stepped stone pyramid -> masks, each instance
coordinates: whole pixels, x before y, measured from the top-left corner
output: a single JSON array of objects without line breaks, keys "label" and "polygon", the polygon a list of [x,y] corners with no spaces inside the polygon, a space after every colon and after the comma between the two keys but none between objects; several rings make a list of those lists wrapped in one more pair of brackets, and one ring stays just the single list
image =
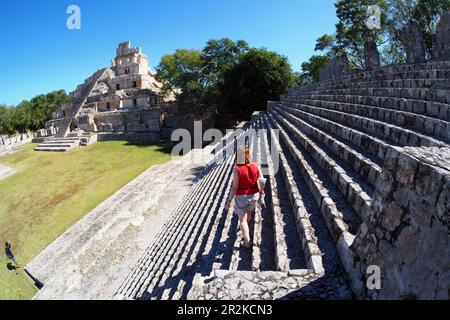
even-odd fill
[{"label": "stepped stone pyramid", "polygon": [[159,104],[175,100],[173,92],[164,98],[161,94],[162,84],[155,79],[155,73],[149,69],[148,58],[139,47],[133,48],[129,41],[119,44],[116,55],[110,67],[98,70],[81,84],[70,95],[70,101],[64,104],[52,115],[52,119],[45,124],[46,131],[54,133],[54,137],[49,138],[37,147],[35,151],[66,151],[81,145],[96,142],[98,134],[106,139],[112,135],[136,135],[141,134],[146,141],[158,141],[162,123],[162,111]]}]

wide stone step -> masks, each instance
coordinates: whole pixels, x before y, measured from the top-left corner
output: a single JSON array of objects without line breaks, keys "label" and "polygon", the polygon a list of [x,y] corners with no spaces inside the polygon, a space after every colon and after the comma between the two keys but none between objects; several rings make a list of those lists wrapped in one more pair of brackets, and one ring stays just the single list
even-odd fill
[{"label": "wide stone step", "polygon": [[[359,88],[357,89],[370,88],[448,88],[449,83],[446,77],[440,78],[422,78],[400,79],[366,79],[366,81],[360,81],[349,84],[350,83],[342,83],[334,85],[320,87],[323,89],[329,90],[330,89]],[[441,74],[441,76],[445,76],[445,74]],[[450,71],[448,75],[450,76]]]},{"label": "wide stone step", "polygon": [[197,276],[192,290],[188,296],[189,300],[264,300],[291,299],[295,300],[304,299],[312,299],[316,300],[320,299],[341,300],[351,299],[351,291],[342,275],[330,275],[325,277],[316,274],[304,272],[291,272],[287,273],[270,271],[262,272],[240,271],[232,271],[218,270],[212,276],[206,277]]},{"label": "wide stone step", "polygon": [[394,66],[385,67],[370,71],[366,70],[345,75],[337,79],[322,81],[318,84],[311,85],[311,87],[326,85],[332,85],[346,83],[356,83],[368,79],[388,80],[403,79],[447,79],[450,71],[449,61],[444,61],[437,64],[435,63],[428,63],[420,65],[418,64],[407,65],[403,64]]},{"label": "wide stone step", "polygon": [[344,232],[348,232],[355,234],[361,222],[357,213],[347,204],[347,200],[337,188],[326,174],[305,150],[300,150],[286,133],[276,119],[269,114],[268,117],[270,127],[278,129],[280,133],[280,137],[283,144],[282,145],[274,139],[273,143],[278,144],[281,152],[290,153],[297,165],[299,170],[309,187],[317,206],[320,208],[332,236],[336,242]]},{"label": "wide stone step", "polygon": [[[118,299],[127,297],[130,298],[137,298],[141,297],[147,299],[152,298],[163,272],[169,275],[175,265],[170,263],[170,257],[176,257],[178,251],[188,243],[194,236],[195,230],[200,231],[202,215],[202,211],[207,204],[207,199],[214,199],[213,192],[218,191],[214,187],[223,173],[230,170],[226,164],[221,165],[213,165],[208,168],[205,176],[198,181],[178,210],[174,213],[171,223],[165,226],[153,245],[150,246],[148,251],[141,259],[137,266],[119,289],[116,295]],[[185,255],[181,254],[179,263],[183,263],[188,257],[187,252]]]},{"label": "wide stone step", "polygon": [[303,99],[309,99],[329,101],[340,102],[374,107],[399,111],[432,118],[441,120],[446,122],[450,121],[450,105],[432,101],[391,97],[375,96],[368,96],[352,94],[326,94],[323,92],[316,94],[309,94],[286,97],[284,100],[292,102],[298,102]]},{"label": "wide stone step", "polygon": [[312,97],[308,97],[304,99],[300,99],[290,102],[300,103],[317,107],[324,108],[371,118],[384,122],[389,123],[411,130],[416,131],[433,138],[445,142],[450,141],[450,122],[421,115],[417,115],[413,113],[363,105],[329,100],[319,100]]},{"label": "wide stone step", "polygon": [[[363,178],[365,182],[369,183],[373,187],[375,187],[375,183],[378,176],[381,172],[381,167],[378,160],[373,161],[356,150],[354,148],[350,143],[337,140],[332,136],[289,113],[282,108],[273,108],[273,110],[277,111],[287,120],[296,126],[309,137],[313,139],[325,147],[334,154],[333,158],[337,161],[344,161],[346,166],[349,166]],[[290,110],[287,107],[286,110]]]},{"label": "wide stone step", "polygon": [[374,190],[369,187],[369,188],[360,182],[356,174],[351,171],[347,171],[338,163],[328,156],[326,150],[324,150],[286,120],[281,117],[275,112],[271,113],[282,127],[278,127],[283,131],[281,132],[282,136],[287,136],[289,135],[292,140],[297,142],[298,146],[302,148],[309,153],[309,154],[326,174],[354,210],[358,213],[361,219],[367,215],[371,202],[371,196]]},{"label": "wide stone step", "polygon": [[309,94],[313,92],[331,90],[354,89],[387,89],[391,88],[398,89],[448,89],[450,84],[448,80],[450,76],[450,70],[444,71],[436,75],[439,77],[433,78],[413,78],[393,79],[377,78],[361,79],[352,82],[344,81],[332,84],[320,84],[320,83],[305,90],[301,88],[297,90],[290,91],[291,94],[299,93],[300,94]]},{"label": "wide stone step", "polygon": [[380,88],[376,87],[360,88],[351,87],[341,89],[337,88],[330,89],[322,88],[305,92],[299,92],[294,96],[323,94],[338,95],[348,95],[371,96],[388,97],[432,101],[440,103],[449,104],[450,102],[450,93],[448,88]]},{"label": "wide stone step", "polygon": [[393,144],[400,146],[407,146],[418,147],[422,146],[433,147],[442,147],[446,146],[446,143],[424,135],[411,130],[369,118],[338,111],[301,104],[285,102],[284,103],[294,108],[328,119],[335,121],[343,125],[360,130],[380,138],[388,139]]},{"label": "wide stone step", "polygon": [[282,109],[310,124],[335,137],[335,139],[343,142],[350,143],[355,150],[369,158],[375,163],[381,166],[391,142],[386,139],[374,137],[359,130],[356,130],[342,125],[337,122],[297,109],[281,103],[272,103],[269,109],[277,106]]}]

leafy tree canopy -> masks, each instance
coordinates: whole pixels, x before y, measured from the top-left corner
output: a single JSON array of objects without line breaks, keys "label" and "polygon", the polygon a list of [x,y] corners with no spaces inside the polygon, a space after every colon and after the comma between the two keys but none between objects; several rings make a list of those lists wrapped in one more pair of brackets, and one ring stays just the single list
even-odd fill
[{"label": "leafy tree canopy", "polygon": [[178,98],[185,102],[201,103],[216,106],[222,115],[231,114],[238,118],[248,118],[254,110],[264,110],[268,99],[278,99],[279,95],[286,91],[288,87],[295,83],[296,78],[286,58],[265,49],[250,48],[247,42],[242,40],[236,41],[225,38],[209,40],[201,51],[181,49],[176,50],[174,54],[163,57],[157,68],[157,77],[164,85],[164,92],[171,90],[179,90]]},{"label": "leafy tree canopy", "polygon": [[29,101],[22,101],[18,106],[12,106],[0,105],[0,134],[9,134],[22,133],[28,131],[34,131],[43,128],[46,121],[51,119],[52,113],[62,104],[68,101],[69,97],[64,90],[59,90],[57,91],[53,91],[47,94],[39,95],[33,98]]},{"label": "leafy tree canopy", "polygon": [[241,119],[248,119],[254,110],[264,110],[268,100],[278,100],[281,94],[282,94],[295,83],[295,77],[287,58],[276,53],[263,49],[252,48],[248,51],[240,55],[238,62],[225,72],[221,91],[223,95],[223,105],[225,109],[235,114]]}]

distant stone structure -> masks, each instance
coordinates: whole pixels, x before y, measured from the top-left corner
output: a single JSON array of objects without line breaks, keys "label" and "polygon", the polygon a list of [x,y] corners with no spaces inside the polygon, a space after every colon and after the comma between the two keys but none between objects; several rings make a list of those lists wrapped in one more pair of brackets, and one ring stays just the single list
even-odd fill
[{"label": "distant stone structure", "polygon": [[132,48],[130,41],[119,44],[115,57],[112,61],[111,67],[98,70],[74,91],[70,95],[70,101],[62,105],[53,115],[52,119],[46,123],[45,128],[56,133],[56,138],[48,141],[36,149],[42,151],[51,151],[53,147],[62,150],[61,145],[67,144],[66,137],[76,144],[76,137],[83,136],[88,141],[93,134],[98,134],[99,139],[127,138],[131,137],[148,141],[156,141],[160,138],[160,134],[166,112],[164,108],[166,103],[175,101],[175,95],[173,91],[167,98],[161,95],[161,84],[155,78],[155,73],[150,70],[148,57],[142,53],[141,48]]},{"label": "distant stone structure", "polygon": [[450,11],[442,16],[439,23],[438,23],[434,46],[434,52],[435,60],[440,61],[446,61],[450,60]]},{"label": "distant stone structure", "polygon": [[404,41],[404,45],[406,50],[406,63],[422,63],[426,62],[426,56],[422,33],[421,29],[417,22],[411,20],[403,30]]},{"label": "distant stone structure", "polygon": [[321,81],[325,81],[331,79],[340,77],[349,73],[350,71],[348,64],[348,59],[347,55],[343,54],[341,54],[327,62],[327,63],[319,72],[319,77]]},{"label": "distant stone structure", "polygon": [[365,43],[364,48],[365,69],[368,70],[372,70],[380,67],[380,55],[375,41],[369,41]]},{"label": "distant stone structure", "polygon": [[4,154],[13,150],[23,144],[31,142],[38,135],[32,132],[26,132],[28,133],[24,133],[12,135],[0,135],[0,156]]}]

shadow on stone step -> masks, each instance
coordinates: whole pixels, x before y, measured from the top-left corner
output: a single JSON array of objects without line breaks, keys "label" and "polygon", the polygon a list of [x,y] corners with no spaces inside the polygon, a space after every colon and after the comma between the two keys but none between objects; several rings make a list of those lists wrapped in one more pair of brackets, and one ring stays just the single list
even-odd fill
[{"label": "shadow on stone step", "polygon": [[309,283],[305,286],[297,290],[290,292],[284,296],[275,300],[349,300],[354,299],[353,295],[347,282],[346,278],[338,273],[323,276]]}]

